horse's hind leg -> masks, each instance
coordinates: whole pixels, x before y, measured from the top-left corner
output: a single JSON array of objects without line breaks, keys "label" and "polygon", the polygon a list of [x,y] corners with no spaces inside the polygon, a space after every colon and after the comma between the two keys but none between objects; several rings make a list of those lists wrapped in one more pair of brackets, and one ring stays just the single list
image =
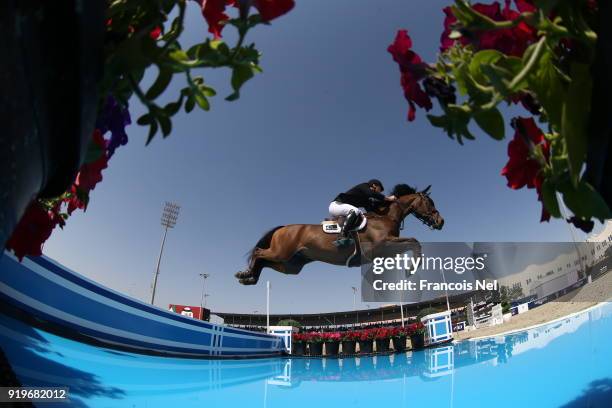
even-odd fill
[{"label": "horse's hind leg", "polygon": [[[254,253],[245,271],[237,272],[234,276],[239,279],[243,279],[250,278],[254,276],[254,271],[258,264],[260,260],[259,253],[262,249],[256,248]],[[258,277],[261,272],[261,266],[257,275]]]},{"label": "horse's hind leg", "polygon": [[257,283],[263,268],[268,267],[284,274],[299,274],[304,265],[312,261],[303,256],[299,253],[296,253],[289,261],[281,262],[272,261],[261,258],[257,258],[253,264],[253,267],[249,269],[250,274],[238,276],[240,284],[249,285],[253,285]]},{"label": "horse's hind leg", "polygon": [[[242,284],[256,284],[263,268],[268,267],[284,273],[285,267],[284,263],[290,261],[291,257],[297,252],[296,243],[286,239],[286,235],[281,238],[277,232],[271,239],[269,248],[255,248],[248,267],[244,272],[239,272],[235,275]],[[281,231],[280,235],[283,235],[282,232],[288,230],[285,226]]]},{"label": "horse's hind leg", "polygon": [[267,261],[261,258],[255,257],[251,262],[247,270],[246,271],[235,274],[236,278],[238,278],[240,283],[246,285],[253,285],[257,283],[261,273],[262,269],[267,266],[271,266],[269,261]]}]

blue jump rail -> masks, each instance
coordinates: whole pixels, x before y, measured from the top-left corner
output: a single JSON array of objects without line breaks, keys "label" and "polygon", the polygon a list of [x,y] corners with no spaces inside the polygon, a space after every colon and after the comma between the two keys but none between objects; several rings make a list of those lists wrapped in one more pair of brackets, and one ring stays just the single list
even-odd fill
[{"label": "blue jump rail", "polygon": [[46,257],[25,257],[21,263],[12,255],[5,251],[4,256],[0,253],[0,310],[17,316],[33,325],[37,325],[64,336],[108,347],[148,354],[165,355],[176,357],[223,358],[270,357],[281,355],[284,350],[281,337],[218,325],[182,316],[144,303],[102,286],[68,269]]}]

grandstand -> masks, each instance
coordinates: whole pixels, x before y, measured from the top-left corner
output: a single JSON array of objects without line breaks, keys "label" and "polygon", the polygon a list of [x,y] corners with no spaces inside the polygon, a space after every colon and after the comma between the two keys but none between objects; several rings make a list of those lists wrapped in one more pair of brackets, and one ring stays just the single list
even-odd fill
[{"label": "grandstand", "polygon": [[[277,325],[279,321],[290,319],[299,322],[304,328],[331,329],[336,329],[344,327],[369,327],[377,325],[388,325],[401,324],[401,312],[400,305],[393,304],[374,308],[348,311],[306,314],[270,314],[270,325]],[[226,325],[254,330],[265,330],[266,324],[266,314],[251,314],[211,312],[223,318]],[[432,308],[440,310],[446,310],[446,299],[442,297],[430,301],[403,305],[404,321],[414,320],[421,310],[428,308]],[[474,292],[470,292],[449,297],[450,306],[453,313],[453,320],[459,319],[464,314],[463,310]]]}]

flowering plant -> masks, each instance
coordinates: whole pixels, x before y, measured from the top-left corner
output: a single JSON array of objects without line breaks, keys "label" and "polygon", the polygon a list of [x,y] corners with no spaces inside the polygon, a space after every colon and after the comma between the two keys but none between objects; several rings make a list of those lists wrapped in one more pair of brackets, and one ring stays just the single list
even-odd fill
[{"label": "flowering plant", "polygon": [[292,336],[292,341],[295,342],[306,342],[306,335],[302,333],[293,333]]},{"label": "flowering plant", "polygon": [[375,330],[373,329],[365,329],[358,332],[358,339],[361,341],[373,340],[375,337]]},{"label": "flowering plant", "polygon": [[[195,0],[213,36],[184,50],[179,40],[183,32],[188,0],[162,0],[154,2],[143,0],[106,0],[104,54],[104,74],[98,86],[100,97],[98,104],[97,119],[85,160],[72,184],[65,193],[52,199],[34,200],[27,209],[6,244],[21,259],[26,255],[41,255],[43,244],[57,225],[63,228],[69,216],[77,209],[86,210],[91,192],[102,179],[102,173],[118,147],[129,142],[125,127],[132,122],[128,109],[130,99],[134,94],[145,107],[147,112],[137,120],[138,124],[149,128],[146,144],[160,131],[164,138],[171,133],[173,116],[182,109],[189,114],[196,106],[207,112],[210,108],[209,98],[216,95],[215,90],[206,84],[203,77],[195,74],[198,69],[226,68],[232,71],[231,84],[233,91],[225,100],[232,101],[239,98],[242,86],[261,70],[259,63],[260,54],[253,44],[245,45],[246,33],[255,26],[266,24],[291,10],[294,5],[294,0]],[[163,105],[158,104],[157,100],[177,74],[183,76],[186,83],[174,101]],[[231,25],[239,32],[236,45],[230,46],[222,40],[222,31]],[[146,69],[156,67],[157,76],[152,85],[146,89],[141,87]],[[226,13],[233,8],[236,15],[232,18]],[[171,14],[176,16],[170,21]]]},{"label": "flowering plant", "polygon": [[391,338],[393,333],[393,329],[382,327],[384,328],[371,329],[373,330],[375,339],[386,339]]},{"label": "flowering plant", "polygon": [[355,331],[343,331],[345,332],[341,332],[341,340],[344,341],[355,341],[359,339],[359,332]]},{"label": "flowering plant", "polygon": [[306,343],[321,343],[324,341],[322,333],[316,332],[310,332],[304,334],[305,338]]},{"label": "flowering plant", "polygon": [[338,332],[328,332],[322,334],[323,340],[325,342],[339,342],[341,339],[341,334]]},{"label": "flowering plant", "polygon": [[396,327],[392,329],[391,337],[397,337],[404,338],[408,336],[408,332],[407,327]]},{"label": "flowering plant", "polygon": [[[505,136],[505,120],[498,107],[499,103],[520,104],[531,117],[517,117],[510,120],[515,135],[508,146],[509,161],[502,171],[511,189],[525,188],[535,189],[542,204],[541,221],[562,217],[557,197],[558,192],[574,215],[567,221],[588,232],[593,228],[592,219],[604,220],[611,217],[612,195],[604,177],[608,165],[607,146],[612,136],[600,125],[607,122],[607,113],[597,105],[607,106],[606,92],[597,88],[595,79],[607,84],[609,74],[598,61],[608,57],[598,55],[596,30],[607,20],[599,16],[600,8],[609,7],[593,0],[559,1],[535,0],[505,0],[503,7],[499,2],[470,4],[467,0],[455,0],[453,5],[443,10],[445,17],[438,60],[433,64],[426,64],[413,49],[412,41],[406,30],[399,30],[388,50],[399,67],[401,88],[408,103],[408,121],[414,121],[417,107],[430,111],[437,100],[441,115],[426,115],[432,126],[442,129],[451,138],[462,144],[465,139],[475,139],[468,126],[474,123],[495,140],[502,140]],[[546,131],[540,130],[533,117],[546,126]]]},{"label": "flowering plant", "polygon": [[418,335],[425,334],[425,327],[422,322],[417,322],[409,325],[405,327],[405,329],[407,336]]}]

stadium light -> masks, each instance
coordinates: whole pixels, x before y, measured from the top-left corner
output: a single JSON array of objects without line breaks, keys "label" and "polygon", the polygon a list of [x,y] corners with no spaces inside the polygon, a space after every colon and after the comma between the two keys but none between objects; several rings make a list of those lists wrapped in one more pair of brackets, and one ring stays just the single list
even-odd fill
[{"label": "stadium light", "polygon": [[269,333],[270,331],[270,292],[271,286],[270,281],[267,281],[266,288],[267,288],[266,295],[266,328],[267,326],[266,332]]},{"label": "stadium light", "polygon": [[205,298],[209,296],[210,295],[205,294],[205,284],[206,280],[210,275],[211,274],[204,273],[200,273],[199,276],[203,278],[202,291],[200,305],[200,320],[202,320],[203,309],[205,302]]},{"label": "stadium light", "polygon": [[353,295],[353,299],[354,309],[356,312],[356,324],[360,323],[359,322],[358,313],[356,310],[356,298],[357,288],[353,286],[352,285]]},{"label": "stadium light", "polygon": [[178,204],[170,202],[166,202],[163,211],[161,219],[161,224],[164,229],[164,233],[160,249],[153,281],[152,288],[151,298],[150,302],[152,306],[154,304],[156,289],[160,266],[162,256],[168,229],[174,228],[177,220],[180,209],[180,207]]}]

